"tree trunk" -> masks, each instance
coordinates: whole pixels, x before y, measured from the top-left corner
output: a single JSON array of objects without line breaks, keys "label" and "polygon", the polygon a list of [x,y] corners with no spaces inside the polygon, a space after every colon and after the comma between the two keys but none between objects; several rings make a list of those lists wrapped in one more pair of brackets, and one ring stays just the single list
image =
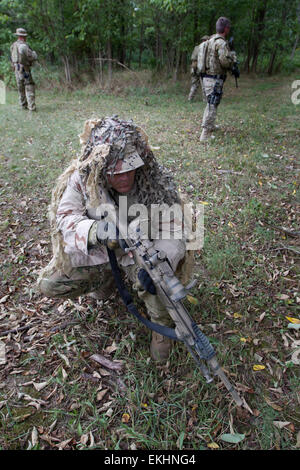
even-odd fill
[{"label": "tree trunk", "polygon": [[292,51],[291,56],[291,60],[293,60],[296,50],[298,46],[299,40],[299,34],[297,34],[294,45]]},{"label": "tree trunk", "polygon": [[68,56],[64,55],[63,54],[62,59],[64,66],[64,68],[65,76],[67,84],[71,84],[71,79],[70,66]]},{"label": "tree trunk", "polygon": [[251,69],[252,73],[257,71],[257,64],[259,55],[260,45],[262,43],[263,35],[263,31],[265,27],[265,25],[264,20],[267,8],[267,1],[269,0],[263,0],[263,2],[259,7],[257,11],[255,24],[256,22],[257,26],[257,33],[256,31],[253,47],[253,51]]},{"label": "tree trunk", "polygon": [[247,49],[247,59],[246,57],[244,68],[247,73],[251,72],[250,71],[250,64],[252,53],[252,45],[254,34],[254,25],[253,27],[254,22],[255,10],[255,6],[253,6],[250,20],[252,25],[251,31],[249,35]]},{"label": "tree trunk", "polygon": [[276,37],[274,43],[274,48],[269,62],[267,74],[272,75],[275,61],[279,45],[279,41],[281,37],[282,33],[282,30],[286,21],[287,13],[288,12],[287,5],[285,2],[282,7],[282,15],[280,27],[278,29]]},{"label": "tree trunk", "polygon": [[[296,37],[292,51],[291,56],[291,60],[293,60],[296,50],[298,46],[299,40],[299,33],[297,33]],[[297,20],[300,27],[300,3],[299,1],[297,8]]]},{"label": "tree trunk", "polygon": [[107,85],[109,89],[111,88],[112,76],[112,52],[111,43],[111,39],[109,38],[107,42],[107,47],[108,65],[108,80]]},{"label": "tree trunk", "polygon": [[159,18],[159,12],[156,16],[155,20],[156,24],[156,44],[155,48],[156,64],[156,70],[159,71],[162,69],[163,63],[163,51],[161,38],[161,34]]},{"label": "tree trunk", "polygon": [[99,46],[99,82],[101,89],[103,85],[103,63],[102,58],[101,49]]},{"label": "tree trunk", "polygon": [[126,60],[126,42],[125,38],[126,32],[125,23],[125,19],[123,15],[123,11],[122,9],[121,26],[120,31],[121,43],[120,48],[119,61],[123,64],[125,64]]},{"label": "tree trunk", "polygon": [[195,45],[200,43],[200,39],[198,36],[198,18],[199,14],[198,9],[197,2],[196,0],[194,1],[193,16],[193,41],[194,45]]},{"label": "tree trunk", "polygon": [[141,68],[142,60],[142,56],[144,48],[144,34],[145,28],[143,20],[141,23],[140,30],[139,48],[139,59],[138,57],[139,68]]},{"label": "tree trunk", "polygon": [[180,60],[180,55],[179,46],[177,46],[175,54],[176,57],[175,66],[173,74],[173,82],[175,83],[177,81],[178,77],[178,72]]}]

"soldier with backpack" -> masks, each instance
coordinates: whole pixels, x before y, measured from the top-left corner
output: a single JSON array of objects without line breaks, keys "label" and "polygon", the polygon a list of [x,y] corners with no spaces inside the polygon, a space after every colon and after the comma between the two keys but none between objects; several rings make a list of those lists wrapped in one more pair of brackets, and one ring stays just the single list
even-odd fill
[{"label": "soldier with backpack", "polygon": [[[209,39],[209,36],[203,36],[199,45],[195,46],[191,56],[191,86],[188,98],[188,101],[192,101],[198,89],[200,84],[202,89],[202,81],[201,75],[198,73],[197,67],[198,53],[200,45],[201,44]],[[202,90],[203,98],[204,101],[205,99],[205,95]]]},{"label": "soldier with backpack", "polygon": [[208,140],[212,133],[217,127],[215,123],[217,112],[217,108],[220,103],[223,91],[223,86],[226,79],[227,70],[238,70],[235,66],[237,62],[236,52],[230,50],[226,37],[230,30],[230,20],[224,17],[220,17],[216,23],[216,34],[210,37],[210,39],[199,46],[197,67],[198,71],[202,78],[203,84],[203,92],[205,93],[207,105],[205,109],[202,121],[202,130],[200,142],[204,142]]},{"label": "soldier with backpack", "polygon": [[14,34],[19,38],[11,46],[10,50],[11,54],[11,62],[15,73],[19,97],[19,103],[23,109],[28,109],[31,111],[36,111],[35,98],[35,85],[31,73],[31,68],[33,64],[37,59],[37,53],[31,49],[26,42],[27,34],[26,30],[22,28],[18,28]]}]

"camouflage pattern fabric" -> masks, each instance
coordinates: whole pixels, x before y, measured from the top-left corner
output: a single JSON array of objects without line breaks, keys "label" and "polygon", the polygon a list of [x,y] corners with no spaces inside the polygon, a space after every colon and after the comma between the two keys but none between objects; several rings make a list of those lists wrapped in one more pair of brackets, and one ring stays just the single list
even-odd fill
[{"label": "camouflage pattern fabric", "polygon": [[203,80],[203,91],[205,95],[207,104],[203,116],[202,123],[202,127],[210,131],[214,129],[217,112],[217,105],[208,103],[209,96],[211,96],[215,87],[217,81],[222,89],[223,87],[224,81],[220,79],[217,80],[212,78],[204,77]]},{"label": "camouflage pattern fabric", "polygon": [[27,109],[27,108],[32,111],[36,111],[35,98],[35,84],[32,77],[31,71],[31,67],[36,60],[37,60],[37,56],[36,52],[31,50],[29,46],[23,41],[18,40],[12,44],[10,49],[11,53],[11,60],[14,68],[19,98],[19,102],[22,108]]},{"label": "camouflage pattern fabric", "polygon": [[22,70],[22,66],[20,66],[20,70],[15,69],[15,74],[18,92],[19,99],[19,103],[23,109],[28,109],[32,111],[36,110],[35,97],[35,84],[32,78],[31,72]]},{"label": "camouflage pattern fabric", "polygon": [[[116,163],[137,152],[144,164],[136,169],[134,186],[128,196],[128,207],[135,202],[141,203],[150,208],[151,204],[165,203],[169,205],[181,201],[175,183],[169,171],[158,164],[148,143],[148,138],[142,129],[134,125],[132,121],[125,121],[115,116],[99,120],[89,121],[85,124],[84,132],[80,136],[83,148],[79,159],[74,161],[60,177],[52,195],[52,202],[49,209],[51,228],[53,256],[49,264],[41,271],[37,284],[42,294],[52,297],[74,297],[98,290],[106,291],[106,281],[112,279],[106,249],[103,245],[89,246],[90,232],[95,222],[92,214],[101,204],[106,203],[108,193],[118,206],[116,195],[110,187],[106,176],[108,170],[115,167]],[[184,283],[189,280],[193,266],[193,252],[187,252],[185,240],[177,239],[157,239],[154,246],[159,250],[163,250],[176,274]],[[145,303],[150,317],[164,324],[170,323],[170,317],[157,296],[138,290],[138,295]],[[132,283],[136,283],[137,267],[132,258],[121,250],[116,250],[117,261]]]},{"label": "camouflage pattern fabric", "polygon": [[227,71],[231,69],[233,65],[237,60],[236,53],[230,50],[228,43],[224,38],[224,37],[218,34],[215,34],[209,39],[206,60],[206,73],[210,75],[226,75]]},{"label": "camouflage pattern fabric", "polygon": [[102,269],[101,271],[95,266],[90,266],[86,267],[81,267],[73,268],[67,275],[59,271],[53,273],[49,278],[45,277],[42,280],[40,284],[40,289],[44,295],[53,298],[75,298],[81,295],[84,295],[97,290],[101,287],[105,290],[106,286],[107,278],[109,274],[109,270]]},{"label": "camouflage pattern fabric", "polygon": [[[40,283],[39,287],[43,294],[52,298],[73,298],[93,292],[101,294],[104,300],[110,296],[115,283],[111,269],[110,264],[106,263],[99,266],[79,267],[75,268],[67,275],[58,271],[53,273],[49,278],[44,277]],[[148,313],[152,321],[167,326],[172,326],[173,323],[166,309],[161,302],[157,295],[153,295],[136,285],[136,274],[137,268],[134,264],[126,267],[122,267],[124,273],[128,278],[137,292],[138,296],[145,304]]]},{"label": "camouflage pattern fabric", "polygon": [[210,104],[209,100],[216,86],[222,91],[227,71],[231,69],[233,65],[237,60],[235,52],[230,50],[228,43],[222,35],[216,34],[209,39],[206,60],[206,75],[220,75],[224,76],[224,80],[220,78],[203,77],[203,90],[207,104],[203,116],[202,123],[202,127],[207,130],[210,131],[214,129],[217,112],[217,108],[221,99],[221,95],[217,104]]},{"label": "camouflage pattern fabric", "polygon": [[[191,56],[191,86],[188,98],[189,101],[192,101],[200,85],[201,85],[201,89],[202,87],[202,79],[198,73],[197,72],[197,59],[198,55],[199,45],[196,45],[194,49]],[[202,95],[203,101],[205,101],[205,96],[202,88]],[[206,36],[200,40],[205,41],[207,37],[209,36]]]},{"label": "camouflage pattern fabric", "polygon": [[200,75],[199,75],[195,72],[194,71],[191,75],[191,86],[188,98],[189,101],[192,101],[199,87],[200,86],[201,86],[202,94],[202,98],[205,103],[206,101],[206,96],[203,87],[203,80]]}]

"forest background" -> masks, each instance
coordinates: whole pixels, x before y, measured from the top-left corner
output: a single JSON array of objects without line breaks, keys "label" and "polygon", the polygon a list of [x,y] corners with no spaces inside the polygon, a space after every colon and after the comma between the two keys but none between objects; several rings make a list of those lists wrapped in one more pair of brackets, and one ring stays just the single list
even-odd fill
[{"label": "forest background", "polygon": [[215,21],[220,16],[230,17],[233,27],[231,33],[234,37],[236,50],[239,56],[240,68],[247,73],[266,73],[271,75],[280,71],[291,73],[300,63],[299,41],[300,21],[300,0],[195,0],[67,0],[2,0],[0,7],[0,74],[5,81],[13,83],[10,67],[9,48],[14,38],[13,34],[18,26],[28,29],[30,46],[38,53],[40,64],[43,68],[45,79],[53,80],[54,75],[63,70],[63,76],[66,84],[79,85],[87,81],[95,80],[106,86],[110,87],[114,70],[127,68],[134,69],[146,68],[158,72],[163,72],[175,81],[189,70],[190,56],[194,46],[199,43],[202,36],[215,33]]}]

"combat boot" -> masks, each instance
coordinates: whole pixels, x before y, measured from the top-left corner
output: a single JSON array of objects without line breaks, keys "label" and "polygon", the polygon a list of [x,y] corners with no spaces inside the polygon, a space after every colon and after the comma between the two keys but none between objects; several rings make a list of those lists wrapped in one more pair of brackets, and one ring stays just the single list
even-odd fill
[{"label": "combat boot", "polygon": [[209,132],[207,128],[203,128],[200,138],[200,142],[206,142],[209,138]]},{"label": "combat boot", "polygon": [[166,362],[169,356],[172,346],[172,340],[168,338],[153,331],[152,334],[152,339],[150,347],[150,351],[151,357],[155,362]]},{"label": "combat boot", "polygon": [[94,299],[99,301],[103,300],[104,301],[108,300],[113,293],[115,291],[116,287],[114,280],[108,281],[108,282],[97,289],[88,294],[88,296]]}]

